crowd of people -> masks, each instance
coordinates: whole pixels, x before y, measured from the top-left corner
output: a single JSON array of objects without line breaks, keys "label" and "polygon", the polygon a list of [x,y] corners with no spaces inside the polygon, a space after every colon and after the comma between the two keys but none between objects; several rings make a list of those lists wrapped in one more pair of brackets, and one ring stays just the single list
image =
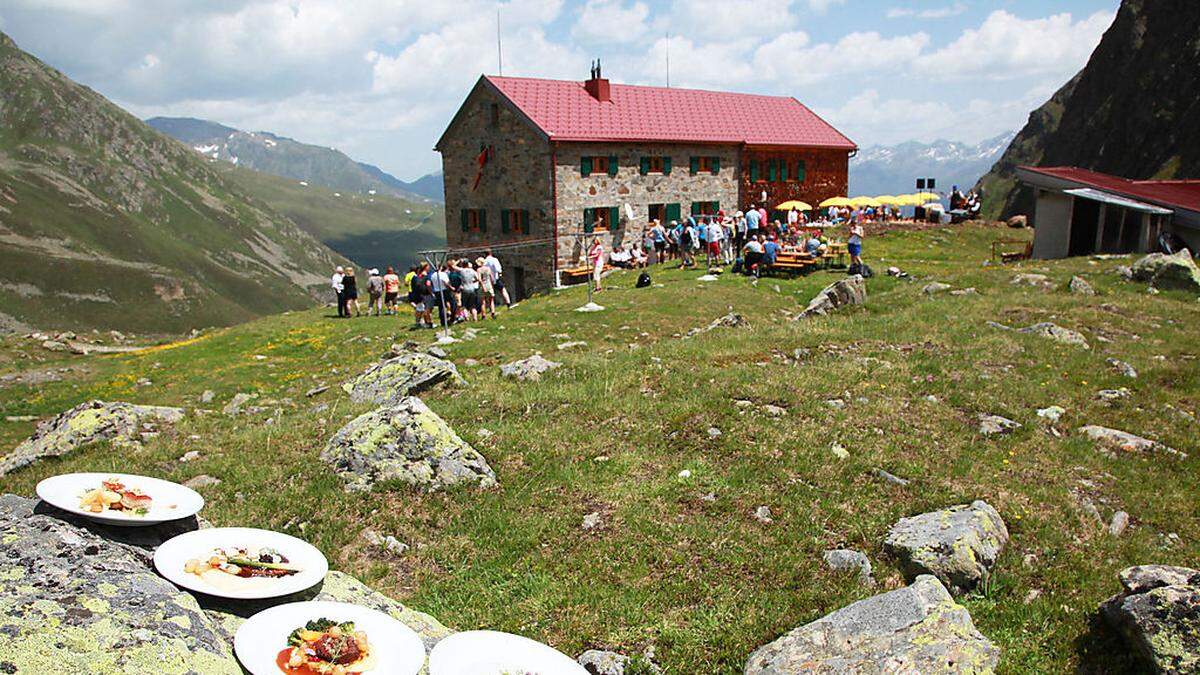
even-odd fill
[{"label": "crowd of people", "polygon": [[861,265],[862,240],[864,236],[863,223],[885,217],[873,209],[829,208],[811,218],[805,213],[795,209],[786,212],[784,216],[771,221],[765,208],[751,204],[746,210],[733,213],[700,214],[664,224],[659,220],[651,220],[634,241],[640,242],[626,249],[622,244],[606,255],[601,239],[594,236],[587,252],[587,260],[594,273],[594,288],[601,291],[601,276],[605,264],[630,269],[678,261],[681,268],[694,268],[702,257],[708,266],[731,265],[747,274],[755,274],[764,267],[772,265],[780,251],[797,251],[817,258],[826,252],[830,243],[824,229],[833,226],[847,226],[849,235],[847,247],[852,263]]},{"label": "crowd of people", "polygon": [[368,269],[365,287],[367,302],[365,309],[360,302],[361,296],[355,270],[348,266],[337,266],[329,281],[335,294],[338,318],[397,315],[403,313],[402,304],[406,304],[413,310],[414,328],[434,328],[433,314],[438,313],[438,325],[446,326],[461,322],[496,318],[496,306],[498,302],[507,307],[513,306],[508,290],[504,285],[503,266],[490,249],[473,260],[468,257],[449,259],[436,268],[427,262],[411,266],[402,279],[394,267],[388,267],[382,274],[378,268]]}]

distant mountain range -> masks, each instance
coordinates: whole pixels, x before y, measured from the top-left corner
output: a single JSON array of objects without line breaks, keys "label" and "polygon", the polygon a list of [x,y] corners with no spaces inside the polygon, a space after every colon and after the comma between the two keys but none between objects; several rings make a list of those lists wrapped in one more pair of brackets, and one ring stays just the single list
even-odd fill
[{"label": "distant mountain range", "polygon": [[0,329],[27,326],[42,328],[106,328],[162,333],[181,332],[190,328],[237,323],[284,310],[309,307],[324,294],[330,267],[345,261],[294,222],[216,170],[204,158],[154,130],[92,90],[77,83],[18,48],[8,36],[0,32]]},{"label": "distant mountain range", "polygon": [[965,191],[990,169],[1012,140],[1016,132],[1009,132],[973,145],[941,140],[932,143],[908,142],[891,146],[873,146],[862,150],[850,161],[849,174],[850,196],[862,195],[903,194],[915,191],[917,178],[936,178],[936,191],[949,192],[956,183]]},{"label": "distant mountain range", "polygon": [[1194,1],[1124,0],[1115,18],[1083,70],[1063,86],[1047,103],[1035,111],[991,172],[980,181],[985,188],[984,215],[995,217],[1018,213],[1033,215],[1034,199],[1031,189],[1016,184],[1015,168],[1022,165],[1053,166],[1075,166],[1134,179],[1200,178],[1200,40],[1200,3]]},{"label": "distant mountain range", "polygon": [[152,127],[183,142],[204,156],[227,161],[238,166],[282,177],[309,182],[338,190],[362,193],[386,194],[414,201],[443,201],[440,174],[435,181],[428,175],[410,184],[387,173],[375,166],[356,161],[336,149],[304,143],[265,131],[248,132],[207,120],[191,118],[154,117],[145,121]]}]

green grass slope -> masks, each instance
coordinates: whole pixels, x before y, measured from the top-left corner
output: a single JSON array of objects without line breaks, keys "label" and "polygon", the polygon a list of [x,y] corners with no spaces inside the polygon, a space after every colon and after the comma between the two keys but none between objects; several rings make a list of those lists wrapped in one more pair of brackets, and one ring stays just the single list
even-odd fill
[{"label": "green grass slope", "polygon": [[[921,280],[870,279],[868,305],[800,323],[788,319],[837,273],[757,283],[728,275],[709,285],[695,281],[700,272],[652,270],[657,287],[634,290],[635,273],[615,273],[597,298],[608,311],[576,314],[586,295],[581,287],[529,300],[482,327],[479,338],[447,347],[470,384],[431,391],[423,399],[488,458],[502,485],[497,490],[420,494],[400,489],[351,494],[317,457],[329,436],[362,411],[335,387],[409,335],[406,317],[335,320],[316,310],[274,316],[145,353],[68,361],[11,338],[1,341],[0,368],[40,369],[69,363],[89,369],[61,383],[0,389],[0,415],[49,416],[89,398],[192,406],[204,389],[217,391],[217,409],[237,392],[256,392],[269,412],[254,417],[194,416],[135,451],[93,447],[0,478],[0,491],[31,494],[37,480],[63,471],[132,471],[183,481],[202,472],[224,481],[206,491],[205,517],[215,523],[287,530],[316,544],[340,567],[457,629],[492,628],[530,635],[571,654],[592,646],[634,651],[651,644],[670,673],[739,673],[750,651],[789,630],[875,592],[825,569],[823,549],[858,547],[872,559],[883,590],[902,583],[881,551],[887,528],[899,518],[976,499],[988,500],[1006,519],[1011,535],[986,589],[963,600],[981,631],[1002,648],[1001,672],[1137,672],[1116,641],[1090,627],[1098,603],[1118,590],[1117,570],[1142,563],[1193,565],[1200,556],[1200,522],[1194,490],[1200,471],[1197,425],[1176,411],[1200,409],[1199,302],[1184,292],[1150,294],[1112,271],[1128,261],[1077,259],[984,267],[990,244],[1009,230],[973,227],[871,235],[865,253],[877,269],[896,264]],[[1130,430],[1192,454],[1188,459],[1099,452],[1075,430],[1086,423]],[[988,320],[1019,326],[1047,320],[1085,332],[1093,351],[987,326]],[[537,351],[565,365],[536,384],[501,379],[497,366]],[[1109,536],[1079,507],[1085,496],[1108,518],[1116,508],[1132,514],[1132,525],[1121,538]],[[1025,426],[1008,437],[983,438],[975,430],[978,413],[1004,414]],[[752,326],[678,338],[731,309],[746,315]],[[401,558],[371,547],[361,536],[367,526],[413,545]],[[0,447],[13,447],[34,428],[31,422],[0,423]],[[977,295],[923,295],[926,279],[979,289]],[[1111,408],[1096,400],[1097,389],[1129,387],[1132,397]],[[1054,288],[1012,285],[1016,272],[1047,273]],[[1096,297],[1071,295],[1065,285],[1077,273],[1095,285]],[[1068,410],[1053,432],[1035,410],[1052,404]],[[1141,371],[1138,380],[1121,377],[1105,358],[1125,359]],[[876,467],[910,479],[909,487],[895,487],[873,477]],[[584,533],[581,519],[592,511],[603,514],[603,527]],[[760,504],[770,506],[775,522],[764,526],[751,515]],[[566,339],[587,341],[586,349],[557,351]],[[335,386],[312,400],[303,394],[320,383]],[[762,412],[768,402],[788,409],[782,418]],[[202,453],[198,461],[176,462],[188,449]],[[843,461],[829,450],[835,442],[849,450]],[[844,410],[823,403],[835,397],[847,401]]]},{"label": "green grass slope", "polygon": [[419,260],[418,251],[445,247],[446,242],[443,206],[437,203],[417,202],[381,193],[375,195],[353,192],[340,192],[316,184],[301,185],[299,181],[241,168],[218,160],[211,165],[247,192],[296,223],[299,227],[360,266],[384,268],[388,265],[407,266]]},{"label": "green grass slope", "polygon": [[199,326],[226,325],[285,310],[310,306],[330,267],[340,260],[331,250],[212,169],[194,153],[158,133],[86,87],[80,86],[21,50],[0,33],[0,325],[20,323],[44,328],[114,328],[144,332],[176,332]]}]

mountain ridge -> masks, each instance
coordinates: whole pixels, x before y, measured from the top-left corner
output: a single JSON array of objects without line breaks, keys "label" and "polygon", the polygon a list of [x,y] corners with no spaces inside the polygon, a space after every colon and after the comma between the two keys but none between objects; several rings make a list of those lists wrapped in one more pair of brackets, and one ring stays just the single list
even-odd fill
[{"label": "mountain ridge", "polygon": [[850,162],[850,191],[852,195],[902,194],[914,191],[916,178],[935,177],[939,191],[948,192],[955,183],[964,188],[975,183],[996,161],[1016,132],[1007,132],[972,145],[958,141],[938,140],[928,143],[909,141],[894,145],[876,145],[862,149]]}]

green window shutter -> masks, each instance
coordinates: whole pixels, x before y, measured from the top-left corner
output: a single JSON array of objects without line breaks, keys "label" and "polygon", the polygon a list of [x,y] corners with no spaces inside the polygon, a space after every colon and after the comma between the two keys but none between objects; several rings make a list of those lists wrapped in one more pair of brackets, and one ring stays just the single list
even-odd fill
[{"label": "green window shutter", "polygon": [[487,228],[487,211],[484,209],[479,209],[479,226],[480,232],[486,232]]},{"label": "green window shutter", "polygon": [[681,217],[681,205],[677,203],[666,204],[665,211],[665,216],[667,221],[664,225],[668,224],[672,221],[678,221]]},{"label": "green window shutter", "polygon": [[461,214],[461,227],[463,232],[469,232],[468,213],[468,209],[461,209],[460,216]]},{"label": "green window shutter", "polygon": [[701,215],[702,204],[699,202],[692,202],[691,205],[691,212],[690,210],[692,216]]},{"label": "green window shutter", "polygon": [[780,181],[788,181],[788,162],[785,160],[781,160],[780,165]]},{"label": "green window shutter", "polygon": [[670,175],[672,168],[672,159],[669,155],[663,157],[663,171],[664,175]]},{"label": "green window shutter", "polygon": [[583,212],[583,233],[590,233],[594,231],[594,210],[590,208],[585,208]]},{"label": "green window shutter", "polygon": [[804,161],[800,160],[797,165],[796,180],[800,182],[804,182],[806,178],[806,166]]},{"label": "green window shutter", "polygon": [[620,219],[620,211],[619,207],[610,207],[610,229],[615,231],[619,227]]},{"label": "green window shutter", "polygon": [[505,209],[506,210],[501,210],[501,233],[508,233],[510,230],[510,211]]},{"label": "green window shutter", "polygon": [[586,156],[581,158],[581,176],[586,177],[590,176],[592,169],[592,157]]},{"label": "green window shutter", "polygon": [[640,174],[645,175],[649,174],[650,170],[650,158],[643,156],[640,160]]},{"label": "green window shutter", "polygon": [[776,182],[777,178],[777,161],[773,159],[768,161],[768,182]]},{"label": "green window shutter", "polygon": [[522,222],[524,229],[524,234],[530,234],[532,231],[532,221],[529,210],[521,210],[522,218]]},{"label": "green window shutter", "polygon": [[699,171],[699,165],[700,161],[699,157],[693,156],[690,159],[690,175],[697,175]]},{"label": "green window shutter", "polygon": [[720,170],[720,157],[715,156],[711,158],[712,174],[719,174]]},{"label": "green window shutter", "polygon": [[751,182],[757,182],[759,179],[759,162],[755,160],[751,160],[749,163],[749,173]]},{"label": "green window shutter", "polygon": [[608,156],[608,174],[611,178],[617,176],[618,170],[618,157],[614,155]]}]

